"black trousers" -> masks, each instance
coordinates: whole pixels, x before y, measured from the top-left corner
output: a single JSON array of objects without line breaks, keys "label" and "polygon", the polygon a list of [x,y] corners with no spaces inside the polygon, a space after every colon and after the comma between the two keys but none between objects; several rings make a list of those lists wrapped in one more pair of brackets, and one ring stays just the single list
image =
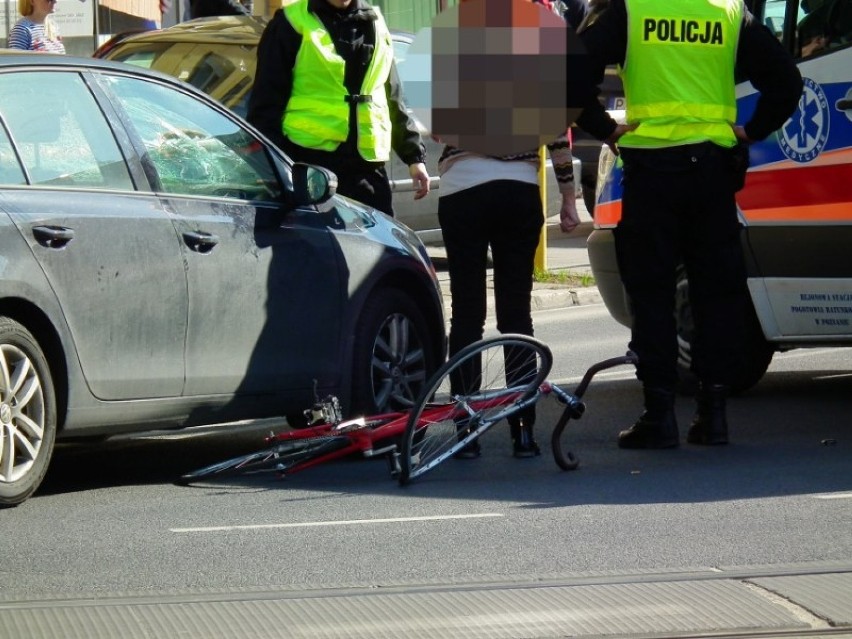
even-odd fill
[{"label": "black trousers", "polygon": [[[497,327],[500,332],[532,335],[531,298],[535,255],[543,223],[542,205],[538,186],[518,181],[502,180],[480,185],[439,198],[439,218],[448,260],[452,309],[449,339],[450,356],[483,337],[487,306],[487,264],[489,246],[493,262],[494,292]],[[527,362],[518,362],[507,352],[507,370],[511,361],[516,361],[507,372],[510,376],[523,377]],[[466,381],[454,380],[454,384],[466,385]],[[469,371],[471,377],[476,377],[479,371]]]},{"label": "black trousers", "polygon": [[678,351],[675,315],[676,269],[681,263],[685,266],[689,281],[689,299],[696,331],[693,347],[693,370],[704,382],[729,384],[740,364],[748,297],[745,266],[740,239],[741,226],[738,219],[735,198],[740,167],[733,152],[709,143],[655,150],[621,149],[624,166],[624,187],[622,220],[615,231],[616,250],[622,280],[632,304],[633,324],[630,346],[639,358],[637,374],[645,387],[672,389],[676,385]]},{"label": "black trousers", "polygon": [[392,192],[384,163],[367,161],[355,156],[355,152],[340,151],[328,152],[302,147],[282,137],[278,140],[280,145],[294,161],[318,165],[334,172],[338,179],[337,193],[356,200],[387,214],[393,217]]},{"label": "black trousers", "polygon": [[337,174],[338,180],[337,193],[359,201],[387,214],[393,217],[394,213],[392,203],[392,193],[387,174],[384,166],[370,165],[364,167],[331,169]]}]

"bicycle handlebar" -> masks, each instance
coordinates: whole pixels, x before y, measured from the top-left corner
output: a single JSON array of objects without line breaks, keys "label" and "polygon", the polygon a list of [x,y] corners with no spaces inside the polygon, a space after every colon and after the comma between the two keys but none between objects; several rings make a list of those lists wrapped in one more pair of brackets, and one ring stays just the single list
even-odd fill
[{"label": "bicycle handlebar", "polygon": [[581,400],[592,379],[598,372],[617,366],[629,364],[635,366],[638,361],[637,355],[630,350],[623,356],[607,359],[597,363],[588,368],[573,394],[566,391],[556,386],[552,386],[552,390],[566,406],[552,433],[551,444],[554,459],[558,466],[564,470],[575,470],[580,462],[570,450],[563,450],[561,439],[562,434],[571,418],[579,419],[585,411],[585,405]]}]

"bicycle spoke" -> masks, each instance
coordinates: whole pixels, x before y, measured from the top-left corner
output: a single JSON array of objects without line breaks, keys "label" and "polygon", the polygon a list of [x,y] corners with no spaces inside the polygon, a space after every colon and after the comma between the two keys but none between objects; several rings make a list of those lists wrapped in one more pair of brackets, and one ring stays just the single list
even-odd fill
[{"label": "bicycle spoke", "polygon": [[550,370],[553,358],[545,344],[526,336],[506,335],[471,344],[451,358],[432,378],[411,414],[402,445],[400,483],[405,483],[429,471],[475,440],[493,425],[516,412],[537,398],[538,388]]},{"label": "bicycle spoke", "polygon": [[300,439],[292,439],[281,441],[266,449],[207,466],[197,470],[186,473],[180,477],[177,483],[184,485],[207,479],[220,478],[263,471],[290,472],[311,461],[350,446],[350,440],[347,436],[319,437],[306,436]]}]

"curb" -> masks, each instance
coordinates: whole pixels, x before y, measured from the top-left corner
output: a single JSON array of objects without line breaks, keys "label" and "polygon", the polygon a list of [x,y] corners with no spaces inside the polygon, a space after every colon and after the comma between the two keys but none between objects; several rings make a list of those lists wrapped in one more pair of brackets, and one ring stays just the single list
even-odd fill
[{"label": "curb", "polygon": [[[547,310],[602,303],[602,298],[597,287],[586,287],[582,288],[566,288],[562,289],[550,288],[533,289],[531,298],[531,307],[533,311]],[[443,296],[445,319],[449,320],[451,316],[451,302],[448,282],[441,282]],[[487,300],[487,315],[493,317],[495,310],[493,294],[489,293]]]}]

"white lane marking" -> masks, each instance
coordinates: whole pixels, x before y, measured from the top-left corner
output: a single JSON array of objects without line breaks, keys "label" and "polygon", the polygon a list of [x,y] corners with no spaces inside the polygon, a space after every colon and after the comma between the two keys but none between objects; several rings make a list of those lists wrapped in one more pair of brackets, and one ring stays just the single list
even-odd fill
[{"label": "white lane marking", "polygon": [[839,374],[823,375],[814,377],[815,380],[824,380],[837,379],[852,378],[852,373],[837,373]]},{"label": "white lane marking", "polygon": [[844,499],[852,499],[852,492],[845,493],[834,493],[822,495],[815,495],[814,498],[817,499],[827,500]]},{"label": "white lane marking", "polygon": [[240,530],[272,529],[288,528],[317,527],[395,523],[401,523],[425,521],[437,521],[482,518],[499,518],[505,516],[500,513],[481,513],[477,514],[470,514],[435,516],[357,520],[323,521],[273,524],[242,525],[181,528],[170,528],[170,532],[178,533],[221,532]]}]

